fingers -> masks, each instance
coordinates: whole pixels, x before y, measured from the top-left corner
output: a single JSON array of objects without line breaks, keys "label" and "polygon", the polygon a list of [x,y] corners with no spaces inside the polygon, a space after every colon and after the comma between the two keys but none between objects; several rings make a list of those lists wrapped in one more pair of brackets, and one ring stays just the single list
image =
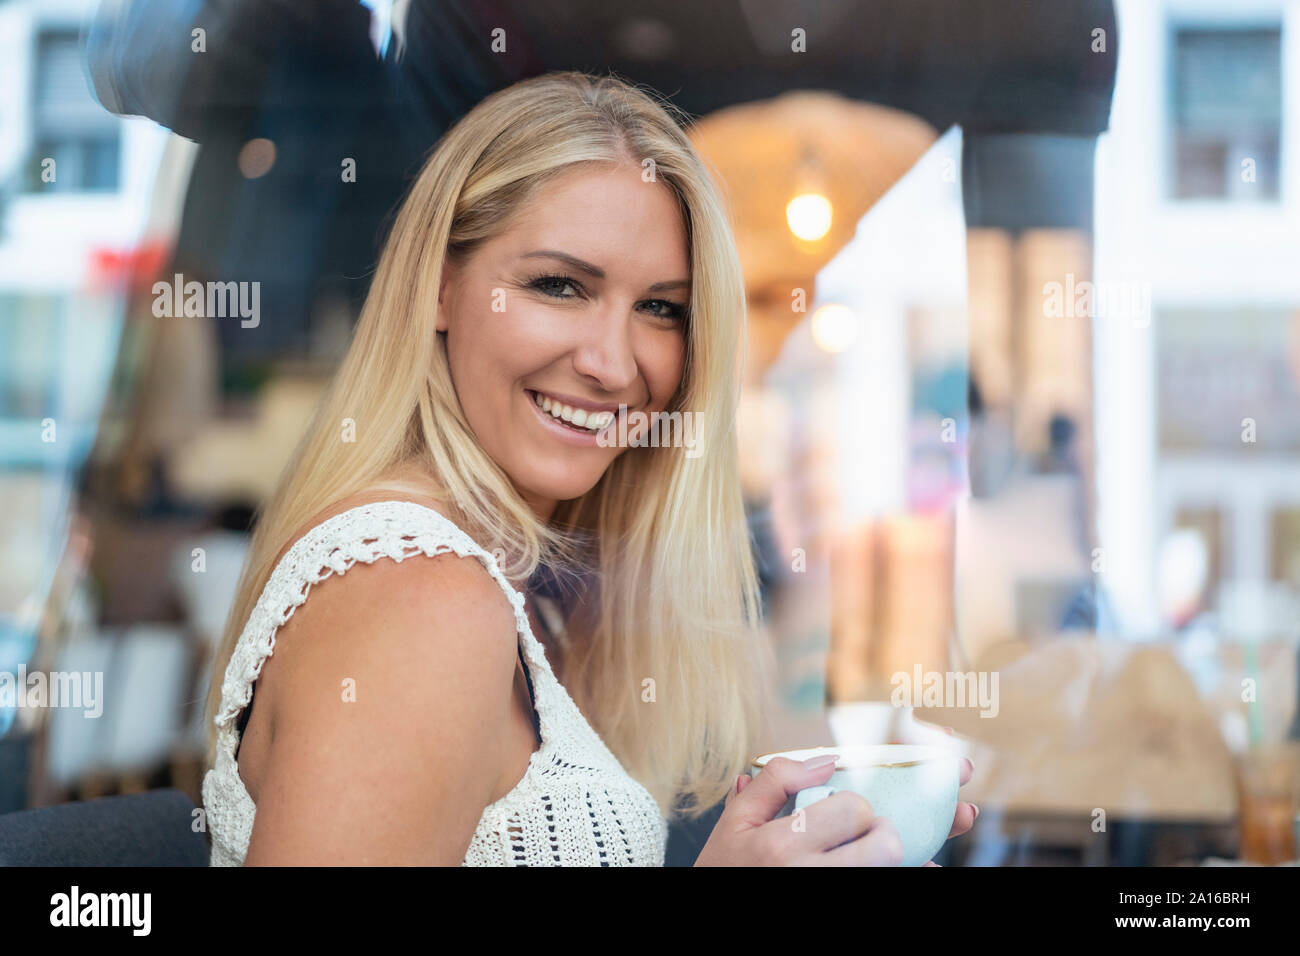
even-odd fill
[{"label": "fingers", "polygon": [[954,820],[949,836],[951,838],[967,832],[972,828],[979,812],[978,807],[971,803],[959,802],[955,813]]},{"label": "fingers", "polygon": [[849,842],[830,850],[822,855],[819,862],[833,866],[896,866],[901,863],[903,854],[902,842],[895,825],[887,818],[875,818],[868,832]]},{"label": "fingers", "polygon": [[775,819],[791,797],[803,789],[825,783],[833,773],[837,756],[832,753],[800,762],[784,757],[773,758],[743,789],[728,801],[727,811],[738,815],[753,826],[759,826]]},{"label": "fingers", "polygon": [[[950,831],[949,839],[967,832],[972,828],[979,813],[978,807],[971,803],[959,802],[957,806],[952,827]],[[971,779],[973,772],[973,762],[968,758],[963,758],[961,763],[960,780],[960,785],[965,785]]]},{"label": "fingers", "polygon": [[864,797],[849,791],[841,791],[808,806],[791,817],[773,821],[772,826],[780,826],[789,830],[794,840],[800,844],[800,853],[819,853],[833,849],[858,838],[869,831],[877,820],[874,810]]},{"label": "fingers", "polygon": [[724,800],[724,809],[731,806],[733,801],[746,787],[750,783],[752,778],[747,774],[740,774],[736,778],[731,789],[728,792]]}]

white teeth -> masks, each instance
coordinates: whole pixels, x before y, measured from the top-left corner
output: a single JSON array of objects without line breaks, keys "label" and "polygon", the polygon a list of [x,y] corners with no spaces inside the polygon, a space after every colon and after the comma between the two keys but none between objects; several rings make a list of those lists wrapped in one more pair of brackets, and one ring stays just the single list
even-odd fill
[{"label": "white teeth", "polygon": [[598,431],[609,425],[615,419],[615,414],[609,411],[599,412],[588,412],[583,409],[575,409],[534,391],[535,404],[553,417],[561,419],[575,426],[591,431]]}]

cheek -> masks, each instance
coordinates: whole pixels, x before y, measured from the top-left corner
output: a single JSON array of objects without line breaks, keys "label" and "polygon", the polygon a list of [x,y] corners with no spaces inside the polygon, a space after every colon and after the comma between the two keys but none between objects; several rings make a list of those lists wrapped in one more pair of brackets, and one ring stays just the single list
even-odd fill
[{"label": "cheek", "polygon": [[513,381],[532,370],[530,365],[546,354],[547,339],[534,311],[522,305],[513,305],[508,312],[495,312],[486,308],[459,321],[449,338],[449,355],[453,373],[468,391],[461,398],[467,404],[499,404],[509,399],[495,388],[490,390],[484,387]]},{"label": "cheek", "polygon": [[654,404],[664,406],[671,400],[678,390],[685,370],[686,340],[684,333],[659,334],[643,354],[642,365]]},{"label": "cheek", "polygon": [[502,361],[508,361],[508,356],[501,354],[497,345],[498,337],[483,333],[490,331],[493,318],[499,321],[501,316],[481,315],[461,317],[450,331],[447,341],[448,364],[456,397],[471,430],[482,447],[495,457],[500,451],[500,434],[507,409],[502,381]]}]

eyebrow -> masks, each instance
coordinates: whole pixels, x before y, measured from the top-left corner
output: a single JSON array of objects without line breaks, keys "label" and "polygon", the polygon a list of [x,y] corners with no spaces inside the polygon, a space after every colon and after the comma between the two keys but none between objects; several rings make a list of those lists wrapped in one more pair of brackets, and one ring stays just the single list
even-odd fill
[{"label": "eyebrow", "polygon": [[[603,269],[569,254],[554,250],[539,250],[524,254],[520,258],[551,258],[565,263],[570,267],[598,279],[604,279],[606,275]],[[690,288],[690,280],[680,279],[660,282],[650,285],[648,291],[654,292],[665,291],[672,289],[683,288]]]}]

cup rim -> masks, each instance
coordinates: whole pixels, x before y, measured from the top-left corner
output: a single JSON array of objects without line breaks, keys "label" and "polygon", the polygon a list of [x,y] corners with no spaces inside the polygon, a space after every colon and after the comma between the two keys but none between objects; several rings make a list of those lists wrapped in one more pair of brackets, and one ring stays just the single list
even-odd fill
[{"label": "cup rim", "polygon": [[[823,754],[837,754],[840,758],[835,765],[835,771],[911,766],[925,762],[947,758],[955,758],[960,755],[955,751],[932,744],[866,744],[868,745],[822,746],[775,751],[752,757],[751,768],[762,770],[773,757],[799,754],[803,756],[791,759],[805,760]],[[902,760],[878,760],[858,761],[853,755],[888,749],[906,749],[910,752],[919,752],[918,756]]]}]

